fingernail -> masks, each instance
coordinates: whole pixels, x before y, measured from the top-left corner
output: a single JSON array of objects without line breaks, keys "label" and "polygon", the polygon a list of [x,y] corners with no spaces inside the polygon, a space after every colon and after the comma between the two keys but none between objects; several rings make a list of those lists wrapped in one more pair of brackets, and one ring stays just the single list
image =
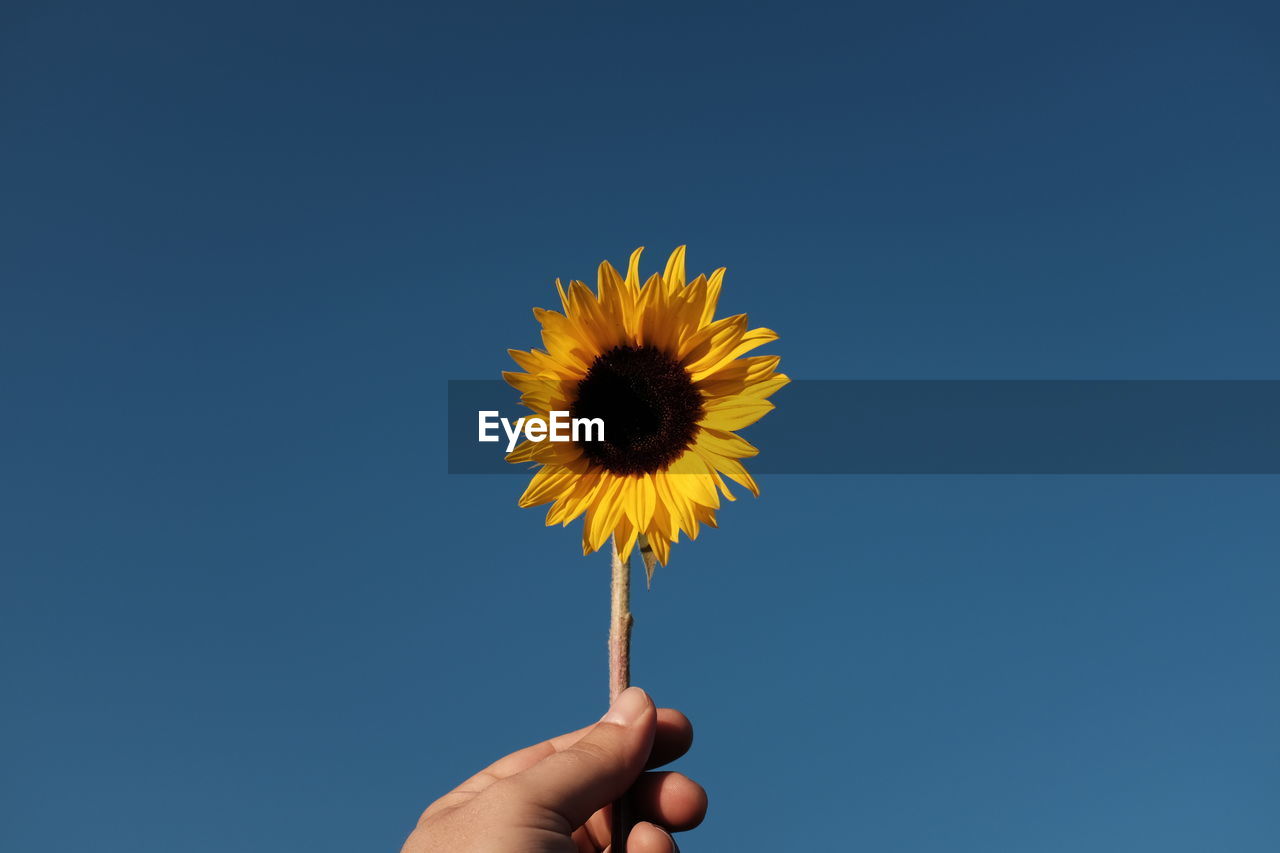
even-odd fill
[{"label": "fingernail", "polygon": [[608,711],[600,720],[604,722],[627,726],[637,722],[649,705],[648,697],[640,687],[629,687],[620,694]]}]

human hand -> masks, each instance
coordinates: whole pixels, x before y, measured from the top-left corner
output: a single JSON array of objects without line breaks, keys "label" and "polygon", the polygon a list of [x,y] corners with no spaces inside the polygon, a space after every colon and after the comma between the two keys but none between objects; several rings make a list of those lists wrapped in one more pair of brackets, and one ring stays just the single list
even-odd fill
[{"label": "human hand", "polygon": [[400,853],[597,853],[610,849],[610,804],[628,790],[633,813],[640,819],[627,838],[627,853],[678,853],[678,847],[665,829],[682,832],[701,823],[708,802],[703,788],[679,772],[642,772],[669,763],[684,754],[692,742],[692,727],[686,716],[672,709],[657,709],[644,691],[634,686],[625,691],[598,723],[506,755],[429,806]]}]

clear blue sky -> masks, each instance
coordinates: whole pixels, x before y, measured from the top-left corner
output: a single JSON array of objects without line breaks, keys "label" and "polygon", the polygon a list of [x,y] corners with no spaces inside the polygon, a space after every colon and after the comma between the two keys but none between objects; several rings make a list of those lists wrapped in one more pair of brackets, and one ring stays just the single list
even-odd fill
[{"label": "clear blue sky", "polygon": [[[503,4],[30,2],[0,10],[0,833],[6,853],[59,849],[132,853],[344,853],[395,850],[423,806],[494,756],[599,716],[606,686],[607,565],[579,556],[577,530],[543,529],[541,512],[516,509],[517,478],[447,476],[443,440],[446,379],[497,377],[508,348],[536,343],[530,305],[552,305],[552,277],[584,277],[643,243],[652,263],[687,242],[691,268],[730,267],[723,307],[776,329],[786,372],[804,378],[1280,378],[1280,16],[1265,3]],[[864,850],[903,853],[1273,850],[1280,835],[1280,477],[773,476],[636,595],[636,681],[693,718],[698,742],[681,767],[709,787],[712,812],[686,851]]]}]

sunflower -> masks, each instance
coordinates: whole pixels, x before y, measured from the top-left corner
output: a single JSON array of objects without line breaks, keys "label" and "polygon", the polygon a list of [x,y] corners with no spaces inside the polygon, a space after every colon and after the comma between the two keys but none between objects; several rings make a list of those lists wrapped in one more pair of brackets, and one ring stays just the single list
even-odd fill
[{"label": "sunflower", "polygon": [[563,312],[534,308],[545,349],[508,350],[523,372],[503,372],[535,419],[547,419],[552,411],[569,411],[574,418],[600,418],[604,424],[604,440],[522,442],[505,458],[512,463],[535,463],[541,466],[518,502],[524,508],[551,502],[546,525],[563,524],[584,515],[583,554],[599,550],[613,535],[618,552],[625,560],[638,541],[646,555],[665,565],[682,531],[694,540],[703,524],[715,527],[720,495],[734,501],[726,477],[759,496],[759,488],[740,460],[757,455],[757,449],[733,431],[751,425],[774,407],[767,398],[790,379],[777,371],[778,356],[743,356],[778,337],[768,328],[749,329],[745,313],[713,320],[725,268],[685,283],[685,246],[672,253],[661,276],[655,272],[642,286],[638,272],[642,247],[633,251],[625,278],[607,261],[600,263],[595,294],[581,281],[571,281],[567,290],[556,280]]}]

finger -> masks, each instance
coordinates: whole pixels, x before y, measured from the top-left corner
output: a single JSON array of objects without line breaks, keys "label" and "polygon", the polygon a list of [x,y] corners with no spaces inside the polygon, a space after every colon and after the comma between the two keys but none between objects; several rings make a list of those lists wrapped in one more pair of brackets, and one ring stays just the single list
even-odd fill
[{"label": "finger", "polygon": [[[688,718],[678,710],[667,708],[657,708],[657,729],[653,746],[645,769],[660,767],[683,756],[691,746],[693,738],[693,727]],[[587,726],[572,732],[560,735],[510,755],[492,765],[488,770],[500,779],[525,769],[553,752],[562,751],[580,740],[594,726]],[[537,755],[535,760],[528,760],[531,755]]]},{"label": "finger", "polygon": [[677,759],[687,753],[692,744],[694,734],[692,724],[684,714],[675,709],[661,708],[658,712],[658,722],[654,745],[645,769],[660,767]]},{"label": "finger", "polygon": [[[458,786],[454,791],[477,794],[496,781],[522,772],[550,755],[568,748],[577,742],[593,728],[594,724],[526,747],[499,759]],[[657,731],[646,769],[659,767],[683,756],[691,746],[693,735],[692,724],[684,714],[674,709],[660,707],[657,711]]]},{"label": "finger", "polygon": [[523,803],[562,819],[570,830],[581,826],[593,813],[621,795],[640,774],[651,751],[656,731],[656,710],[647,694],[639,688],[633,687],[624,691],[602,719],[578,741],[504,781],[504,795],[515,797]]},{"label": "finger", "polygon": [[[651,823],[641,822],[634,827],[628,836],[627,847],[628,853],[679,853],[679,848],[671,835],[661,828]],[[612,852],[612,846],[606,849],[606,853]]]},{"label": "finger", "polygon": [[[637,818],[655,823],[675,832],[687,831],[701,824],[706,815],[707,795],[702,786],[680,773],[668,772],[644,773],[626,794]],[[595,846],[591,849],[601,849],[609,843],[611,827],[611,808],[606,807],[596,812],[581,829]]]},{"label": "finger", "polygon": [[672,831],[679,832],[690,830],[699,825],[705,817],[708,805],[707,794],[701,785],[681,773],[673,772],[644,773],[632,787],[628,795],[637,816],[663,826]]}]

